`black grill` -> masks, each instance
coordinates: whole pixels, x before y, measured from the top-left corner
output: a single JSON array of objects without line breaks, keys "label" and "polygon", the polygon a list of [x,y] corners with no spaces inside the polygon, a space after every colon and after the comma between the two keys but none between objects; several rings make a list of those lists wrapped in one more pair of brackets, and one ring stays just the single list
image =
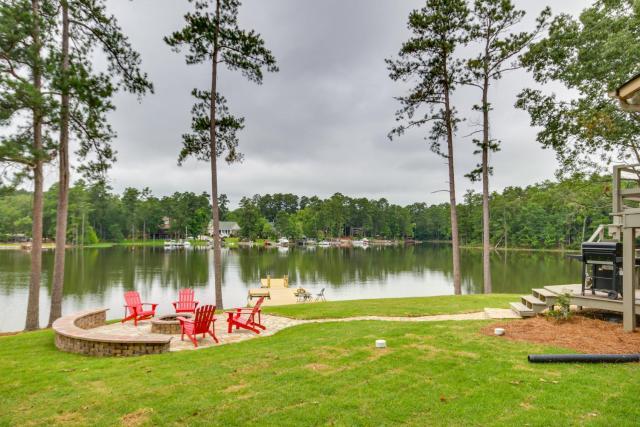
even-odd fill
[{"label": "black grill", "polygon": [[582,244],[582,259],[583,263],[582,278],[582,296],[589,288],[593,295],[597,291],[606,292],[609,298],[616,299],[622,295],[622,280],[621,276],[622,260],[622,244],[619,242],[586,242]]}]

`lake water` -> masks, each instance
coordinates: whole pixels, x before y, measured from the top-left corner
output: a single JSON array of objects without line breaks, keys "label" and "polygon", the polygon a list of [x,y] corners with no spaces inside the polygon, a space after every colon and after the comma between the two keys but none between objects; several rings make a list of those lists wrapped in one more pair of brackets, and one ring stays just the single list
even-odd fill
[{"label": "lake water", "polygon": [[[246,302],[247,290],[258,286],[260,277],[289,275],[291,285],[301,286],[315,292],[325,287],[327,300],[444,295],[453,293],[450,245],[424,245],[403,247],[321,248],[223,249],[223,295],[225,307],[243,306]],[[109,307],[108,318],[115,319],[123,316],[123,291],[136,289],[140,292],[144,301],[160,303],[159,313],[169,312],[180,288],[193,287],[200,303],[214,303],[213,252],[204,250],[166,250],[161,247],[115,247],[103,249],[74,249],[67,252],[63,314],[89,308]],[[527,293],[533,288],[552,284],[577,283],[580,279],[580,263],[561,253],[515,251],[492,253],[493,291]],[[24,327],[29,279],[29,254],[22,251],[0,250],[0,331],[20,330]],[[481,250],[467,249],[461,253],[462,285],[463,293],[482,293]],[[53,250],[43,253],[43,276],[40,305],[40,319],[44,326],[48,318],[50,289],[53,267]]]}]

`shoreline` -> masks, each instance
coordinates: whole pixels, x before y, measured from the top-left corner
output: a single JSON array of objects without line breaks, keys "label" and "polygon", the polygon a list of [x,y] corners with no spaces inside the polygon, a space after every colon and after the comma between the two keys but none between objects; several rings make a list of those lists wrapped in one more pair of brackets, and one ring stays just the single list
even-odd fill
[{"label": "shoreline", "polygon": [[[164,247],[164,240],[156,240],[154,241],[136,241],[114,242],[105,242],[81,246],[67,245],[67,249],[94,249],[111,248],[116,246],[133,247]],[[499,248],[491,247],[492,251],[499,252],[544,252],[567,253],[580,253],[580,248],[535,248],[519,247]],[[28,251],[28,249],[23,248],[21,243],[0,243],[0,250],[19,250]],[[450,245],[452,241],[430,240],[426,240],[419,244],[445,244]],[[478,245],[461,245],[460,248],[470,250],[482,250],[482,246]],[[55,250],[55,243],[45,243],[42,250]],[[238,242],[233,242],[226,247],[235,248],[249,246]],[[191,246],[207,246],[206,242],[193,241]],[[389,245],[381,244],[373,244],[369,246],[399,246],[399,244],[393,244]],[[253,246],[260,247],[265,246],[254,242]]]},{"label": "shoreline", "polygon": [[[498,248],[492,246],[490,250],[497,252],[545,252],[568,253],[580,253],[580,248],[538,248],[516,247],[510,247],[506,248],[502,247]],[[460,245],[461,249],[481,250],[484,248],[480,245]],[[431,240],[426,240],[425,243],[436,244],[446,244],[451,245],[451,241]]]}]

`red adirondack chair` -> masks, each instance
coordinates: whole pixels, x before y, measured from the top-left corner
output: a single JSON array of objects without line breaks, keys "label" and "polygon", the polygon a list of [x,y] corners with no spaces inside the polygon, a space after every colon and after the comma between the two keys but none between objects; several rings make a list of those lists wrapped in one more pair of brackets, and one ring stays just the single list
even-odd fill
[{"label": "red adirondack chair", "polygon": [[[138,291],[129,291],[124,294],[126,304],[125,305],[125,316],[122,320],[122,323],[133,319],[136,326],[138,321],[151,318],[155,315],[155,311],[158,304],[150,303],[142,303]],[[143,305],[151,305],[151,310],[144,310]],[[130,314],[127,315],[127,310]]]},{"label": "red adirondack chair", "polygon": [[196,348],[197,346],[197,335],[202,333],[203,339],[208,332],[217,344],[219,342],[215,334],[214,324],[216,319],[214,315],[215,311],[215,306],[211,305],[204,305],[197,309],[195,313],[195,319],[188,319],[184,317],[180,317],[176,318],[180,321],[181,329],[181,340],[184,340],[185,333],[193,343]]},{"label": "red adirondack chair", "polygon": [[265,326],[261,324],[261,320],[260,316],[261,312],[260,306],[266,297],[260,297],[257,301],[254,307],[238,308],[235,311],[227,312],[228,316],[227,323],[228,321],[228,333],[231,333],[234,325],[237,329],[241,328],[253,331],[258,334],[261,333],[259,329],[266,330]]},{"label": "red adirondack chair", "polygon": [[175,309],[176,313],[194,313],[199,303],[199,302],[194,300],[194,289],[181,289],[179,292],[179,297],[178,301],[172,303]]}]

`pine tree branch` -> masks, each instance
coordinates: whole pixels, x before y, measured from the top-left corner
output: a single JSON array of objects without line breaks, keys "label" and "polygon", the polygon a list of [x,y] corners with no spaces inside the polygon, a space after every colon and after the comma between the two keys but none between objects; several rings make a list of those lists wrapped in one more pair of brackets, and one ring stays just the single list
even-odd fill
[{"label": "pine tree branch", "polygon": [[136,80],[136,76],[132,75],[128,70],[119,55],[101,33],[101,32],[81,22],[76,20],[70,19],[70,22],[83,28],[90,32],[89,33],[95,37],[101,42],[103,47],[107,50],[113,60],[117,63],[118,67],[128,80]]},{"label": "pine tree branch", "polygon": [[6,63],[8,67],[8,72],[15,78],[23,83],[28,83],[27,79],[17,74],[15,67],[12,60],[3,53],[0,53],[0,59],[4,60]]},{"label": "pine tree branch", "polygon": [[[247,58],[254,61],[258,62],[261,65],[268,65],[268,62],[263,59],[255,57],[255,56],[248,55],[240,50],[236,48],[222,44],[219,45],[220,50],[225,49],[233,51],[243,56],[243,58]],[[222,60],[217,63],[226,63],[226,61]]]}]

